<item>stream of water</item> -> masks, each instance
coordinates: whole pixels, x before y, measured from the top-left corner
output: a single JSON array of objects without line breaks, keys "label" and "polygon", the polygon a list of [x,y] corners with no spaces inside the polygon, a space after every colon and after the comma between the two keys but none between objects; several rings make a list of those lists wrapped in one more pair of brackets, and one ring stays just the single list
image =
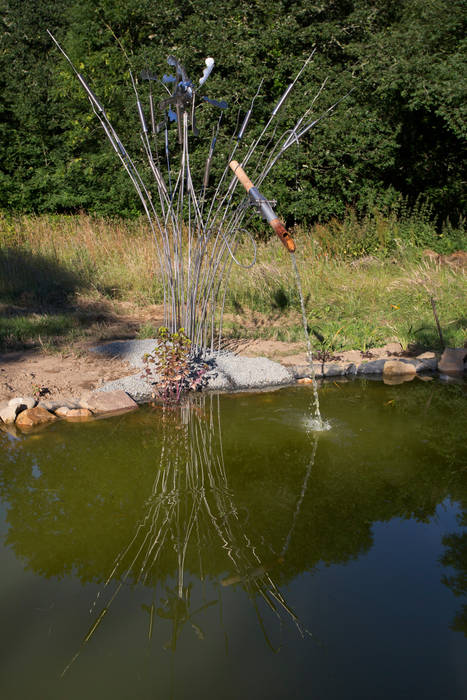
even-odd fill
[{"label": "stream of water", "polygon": [[317,383],[313,360],[313,356],[311,344],[308,331],[308,326],[302,287],[301,280],[297,264],[295,253],[291,253],[292,264],[295,274],[300,301],[303,327],[307,348],[307,355],[310,367],[310,372],[312,381],[313,395],[313,400],[312,411],[313,415],[309,426],[310,430],[321,431],[329,429],[330,425],[322,419],[320,408]]}]

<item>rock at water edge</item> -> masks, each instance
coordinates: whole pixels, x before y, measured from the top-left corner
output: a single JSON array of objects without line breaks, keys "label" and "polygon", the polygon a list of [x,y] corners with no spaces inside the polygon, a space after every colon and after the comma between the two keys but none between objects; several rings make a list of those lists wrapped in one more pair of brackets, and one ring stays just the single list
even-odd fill
[{"label": "rock at water edge", "polygon": [[47,423],[52,422],[57,420],[57,417],[43,408],[39,407],[35,407],[24,411],[19,414],[16,420],[16,425],[21,428],[32,428]]},{"label": "rock at water edge", "polygon": [[417,355],[416,359],[421,363],[417,368],[417,372],[422,371],[434,371],[437,369],[438,363],[436,356],[434,352],[427,352]]},{"label": "rock at water edge", "polygon": [[94,392],[82,401],[83,407],[87,408],[94,413],[106,413],[129,410],[138,408],[138,404],[124,391],[120,390],[104,392]]},{"label": "rock at water edge", "polygon": [[65,407],[69,409],[77,408],[81,408],[81,404],[77,401],[61,398],[56,399],[39,400],[38,406],[44,408],[49,411],[55,413],[59,409]]},{"label": "rock at water edge", "polygon": [[17,410],[16,406],[5,405],[0,408],[0,420],[7,425],[12,424],[16,421]]},{"label": "rock at water edge", "polygon": [[465,361],[467,357],[467,348],[446,348],[444,351],[438,364],[438,369],[441,373],[448,374],[457,374],[465,371]]},{"label": "rock at water edge", "polygon": [[416,373],[416,369],[415,364],[407,360],[387,360],[384,365],[383,370],[383,378],[396,377],[413,377]]},{"label": "rock at water edge", "polygon": [[382,374],[386,360],[382,359],[378,359],[372,361],[364,362],[358,365],[357,370],[357,374],[361,375],[372,374]]}]

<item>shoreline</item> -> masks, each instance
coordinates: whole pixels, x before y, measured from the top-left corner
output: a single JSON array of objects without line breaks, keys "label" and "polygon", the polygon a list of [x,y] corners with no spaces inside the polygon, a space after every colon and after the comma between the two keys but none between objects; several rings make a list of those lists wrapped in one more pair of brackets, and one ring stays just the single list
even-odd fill
[{"label": "shoreline", "polygon": [[[18,429],[28,432],[60,418],[72,421],[85,421],[136,409],[139,405],[154,401],[154,376],[151,381],[141,375],[144,366],[143,356],[154,347],[155,339],[115,341],[92,348],[81,357],[68,356],[64,358],[42,355],[42,364],[47,376],[54,376],[53,391],[40,384],[40,357],[36,354],[23,358],[19,352],[5,361],[5,356],[0,356],[0,374],[9,391],[9,396],[0,397],[0,427],[17,436]],[[441,355],[431,351],[416,355],[403,351],[399,343],[391,343],[368,351],[346,351],[329,360],[313,362],[318,386],[327,381],[348,381],[360,378],[381,381],[389,385],[400,384],[417,378],[427,382],[435,376],[464,383],[467,366],[467,348],[447,349]],[[303,361],[304,353],[283,356],[279,362],[257,354],[260,348],[236,353],[225,351],[206,355],[203,359],[209,366],[202,391],[212,393],[262,392],[290,386],[312,383],[310,364]],[[14,367],[16,362],[25,363],[25,370],[17,387],[5,380],[6,366]],[[73,365],[77,381],[74,385],[66,371],[69,364]]]}]

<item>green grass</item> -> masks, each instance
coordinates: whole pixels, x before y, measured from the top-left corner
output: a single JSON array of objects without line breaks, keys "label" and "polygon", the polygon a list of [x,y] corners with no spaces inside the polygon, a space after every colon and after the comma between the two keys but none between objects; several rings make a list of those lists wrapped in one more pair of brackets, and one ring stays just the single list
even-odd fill
[{"label": "green grass", "polygon": [[70,341],[80,335],[80,325],[76,318],[61,314],[39,314],[30,315],[29,314],[0,318],[0,348],[7,350],[30,345],[39,345],[48,350],[52,349],[55,339],[65,337]]},{"label": "green grass", "polygon": [[[296,256],[304,293],[309,329],[324,337],[321,343],[312,335],[313,347],[326,350],[369,349],[391,341],[399,341],[405,349],[410,345],[439,348],[440,343],[431,305],[431,296],[435,299],[445,341],[448,346],[464,345],[467,335],[467,311],[465,301],[467,294],[466,276],[464,270],[424,260],[420,250],[388,257],[368,257],[350,262],[339,258],[318,257],[312,253],[315,242],[309,234],[300,231],[296,238],[297,248]],[[259,337],[293,341],[303,339],[298,292],[289,256],[274,239],[259,247],[257,266],[248,272],[238,268],[233,273],[227,301],[227,311],[234,315],[234,321],[228,318],[227,333],[240,337]],[[250,310],[268,316],[272,321],[268,324],[241,321],[242,314],[247,317]]]},{"label": "green grass", "polygon": [[[422,254],[424,245],[448,250],[462,241],[463,231],[444,231],[450,243],[444,242],[422,211],[419,221],[407,214],[398,217],[375,214],[358,221],[352,211],[345,220],[294,232],[297,248],[296,258],[301,277],[309,326],[314,347],[323,350],[368,349],[392,341],[399,341],[404,348],[413,344],[429,348],[440,348],[430,298],[434,297],[446,344],[450,346],[464,345],[467,333],[466,304],[467,292],[465,271],[425,259]],[[82,216],[0,217],[0,303],[15,305],[14,313],[2,319],[0,326],[0,347],[7,348],[30,343],[43,344],[47,338],[71,341],[83,333],[84,323],[76,312],[78,298],[83,295],[96,305],[114,300],[131,302],[132,308],[160,302],[162,297],[157,272],[157,259],[151,235],[144,221],[109,221]],[[232,338],[270,338],[291,342],[303,340],[298,291],[289,255],[275,238],[258,244],[257,265],[248,271],[233,265],[226,303],[223,334]],[[156,328],[148,321],[135,331],[138,338],[154,337]],[[251,245],[245,244],[237,254],[251,260]]]}]

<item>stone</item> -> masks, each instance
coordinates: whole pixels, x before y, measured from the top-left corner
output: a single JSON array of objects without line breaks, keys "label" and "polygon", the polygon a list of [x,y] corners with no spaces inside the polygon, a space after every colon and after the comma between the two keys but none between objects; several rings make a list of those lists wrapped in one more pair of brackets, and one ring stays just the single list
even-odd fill
[{"label": "stone", "polygon": [[379,359],[361,363],[357,368],[357,374],[361,375],[382,374],[386,360],[384,359]]},{"label": "stone", "polygon": [[[36,406],[36,399],[27,395],[26,397],[21,397],[13,398],[9,400],[9,405],[18,407],[18,411],[32,408]],[[25,408],[19,408],[23,406]]]},{"label": "stone", "polygon": [[27,409],[19,414],[16,420],[16,425],[22,429],[27,428],[25,429],[32,428],[47,423],[58,420],[56,416],[45,409],[41,407],[35,407],[30,409]]},{"label": "stone", "polygon": [[0,419],[6,424],[10,424],[14,423],[17,416],[20,412],[35,406],[36,400],[32,397],[16,397],[4,402],[0,405]]},{"label": "stone", "polygon": [[18,407],[14,406],[7,405],[0,409],[0,418],[6,425],[14,423],[16,419],[17,412],[17,408]]},{"label": "stone", "polygon": [[444,374],[459,374],[465,371],[465,361],[467,357],[467,348],[446,348],[443,353],[438,364],[438,371]]},{"label": "stone", "polygon": [[55,414],[67,420],[85,420],[91,418],[93,414],[89,409],[85,408],[70,408],[63,406],[56,409]]},{"label": "stone", "polygon": [[409,360],[401,359],[396,360],[387,360],[384,365],[383,370],[383,377],[386,378],[398,376],[402,376],[411,377],[415,376],[416,372],[416,368],[415,364]]},{"label": "stone", "polygon": [[344,376],[350,374],[354,374],[356,367],[354,363],[350,362],[328,362],[323,364],[323,376],[326,377]]},{"label": "stone", "polygon": [[296,380],[309,376],[310,372],[310,365],[287,365],[287,368],[291,371],[293,375]]},{"label": "stone", "polygon": [[[291,372],[295,380],[302,378],[310,377],[311,373],[310,365],[308,363],[304,365],[290,365],[286,368]],[[315,377],[319,378],[323,377],[323,363],[314,362],[313,365],[315,373]]]},{"label": "stone", "polygon": [[345,368],[340,363],[330,362],[325,362],[322,366],[322,372],[324,377],[328,377],[341,376],[345,374]]},{"label": "stone", "polygon": [[438,365],[438,361],[434,352],[426,352],[418,355],[416,358],[420,364],[416,367],[417,372],[424,371],[435,371]]},{"label": "stone", "polygon": [[58,398],[53,400],[40,400],[37,405],[51,412],[56,412],[60,408],[65,407],[69,409],[77,408],[81,408],[80,403],[77,401],[65,399]]},{"label": "stone", "polygon": [[125,411],[132,410],[138,407],[138,404],[124,391],[120,390],[114,391],[97,391],[90,394],[88,398],[83,401],[84,407],[95,413],[99,414]]}]

